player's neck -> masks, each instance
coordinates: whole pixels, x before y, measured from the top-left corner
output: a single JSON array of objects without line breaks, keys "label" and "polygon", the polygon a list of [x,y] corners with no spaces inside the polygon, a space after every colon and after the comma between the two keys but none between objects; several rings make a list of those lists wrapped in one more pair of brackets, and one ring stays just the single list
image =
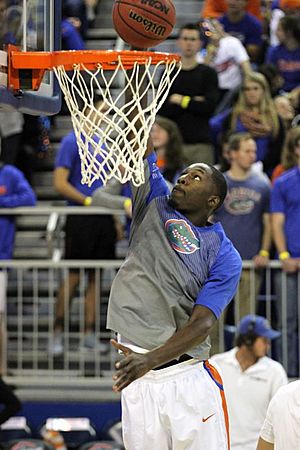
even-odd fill
[{"label": "player's neck", "polygon": [[181,61],[182,65],[182,69],[185,70],[191,70],[198,66],[199,63],[197,61],[195,56],[189,57],[184,57],[183,55]]},{"label": "player's neck", "polygon": [[242,181],[247,179],[250,176],[251,168],[247,169],[244,169],[236,165],[232,164],[232,165],[228,172],[229,177],[234,180],[238,180]]},{"label": "player's neck", "polygon": [[291,38],[286,41],[285,45],[288,50],[292,51],[296,50],[299,46],[299,43],[296,39],[292,38]]},{"label": "player's neck", "polygon": [[243,346],[238,349],[236,353],[236,358],[239,363],[241,370],[244,371],[246,370],[257,362],[259,358],[257,358],[249,348],[243,345]]}]

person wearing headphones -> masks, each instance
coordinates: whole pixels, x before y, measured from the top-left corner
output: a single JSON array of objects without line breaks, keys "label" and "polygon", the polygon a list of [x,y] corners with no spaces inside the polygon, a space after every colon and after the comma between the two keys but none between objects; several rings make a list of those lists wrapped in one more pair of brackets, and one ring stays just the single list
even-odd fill
[{"label": "person wearing headphones", "polygon": [[282,365],[266,355],[270,347],[270,341],[279,337],[281,333],[271,328],[267,318],[256,315],[248,315],[243,317],[237,327],[236,346],[229,351],[215,355],[210,359],[220,367],[227,401],[230,422],[231,450],[255,450],[259,436],[266,414],[270,400],[279,388],[288,382],[286,373]]}]

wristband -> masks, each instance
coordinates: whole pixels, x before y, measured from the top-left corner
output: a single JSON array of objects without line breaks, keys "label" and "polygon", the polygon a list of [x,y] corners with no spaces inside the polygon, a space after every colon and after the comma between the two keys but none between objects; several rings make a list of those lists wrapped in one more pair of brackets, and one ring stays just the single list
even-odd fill
[{"label": "wristband", "polygon": [[290,253],[288,251],[284,251],[279,254],[279,258],[282,262],[283,261],[287,259],[290,258]]},{"label": "wristband", "polygon": [[184,96],[182,99],[181,103],[181,107],[184,109],[188,109],[187,108],[191,100],[191,97],[187,96]]},{"label": "wristband", "polygon": [[262,249],[259,251],[259,255],[263,257],[269,257],[269,251]]},{"label": "wristband", "polygon": [[86,197],[84,200],[83,205],[86,206],[90,206],[92,202],[92,197]]},{"label": "wristband", "polygon": [[126,198],[123,204],[124,209],[127,209],[131,207],[131,203],[132,203],[130,198]]}]

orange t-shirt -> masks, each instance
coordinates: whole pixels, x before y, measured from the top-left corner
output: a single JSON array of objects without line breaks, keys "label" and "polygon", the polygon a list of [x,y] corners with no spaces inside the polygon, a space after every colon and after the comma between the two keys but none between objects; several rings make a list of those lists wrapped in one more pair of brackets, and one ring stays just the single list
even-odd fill
[{"label": "orange t-shirt", "polygon": [[[217,18],[223,15],[227,10],[227,5],[226,0],[205,0],[201,13],[201,17],[206,18]],[[252,0],[248,1],[247,12],[253,14],[259,19],[261,19],[261,0]]]}]

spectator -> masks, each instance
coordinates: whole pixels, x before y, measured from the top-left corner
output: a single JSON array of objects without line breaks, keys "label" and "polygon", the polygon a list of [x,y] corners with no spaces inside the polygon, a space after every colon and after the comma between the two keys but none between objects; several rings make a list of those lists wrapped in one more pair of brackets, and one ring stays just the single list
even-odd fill
[{"label": "spectator", "polygon": [[279,45],[275,47],[271,47],[268,52],[266,58],[266,62],[273,64],[278,68],[284,80],[283,89],[284,91],[289,92],[298,87],[300,83],[300,22],[299,17],[289,16],[285,16],[280,19],[277,29],[277,34],[279,42]]},{"label": "spectator", "polygon": [[262,26],[259,20],[254,16],[246,11],[248,0],[227,0],[228,9],[226,13],[219,19],[222,24],[225,31],[226,32],[238,38],[242,43],[246,49],[252,62],[257,62],[260,56],[262,44]]},{"label": "spectator", "polygon": [[157,156],[157,164],[161,172],[166,180],[173,185],[174,185],[183,168],[183,146],[182,137],[178,127],[175,122],[172,121],[167,118],[157,116],[154,123],[150,134],[152,139],[154,149]]},{"label": "spectator", "polygon": [[[21,171],[14,167],[0,162],[0,208],[13,208],[21,206],[34,206],[36,202],[36,197]],[[0,215],[0,259],[4,260],[11,259],[13,255],[15,232],[15,217],[8,215]],[[6,308],[6,294],[7,272],[0,270],[0,371],[4,372],[5,368],[5,363],[4,359],[6,336],[6,330],[4,320]]]},{"label": "spectator", "polygon": [[204,59],[204,63],[209,65],[215,69],[218,75],[219,88],[223,97],[231,91],[235,91],[241,85],[242,79],[247,73],[251,71],[251,67],[249,61],[249,57],[245,49],[239,40],[235,37],[231,36],[224,32],[222,25],[217,20],[211,21],[206,20],[201,23],[200,26],[207,39],[208,43],[206,47],[206,54]]},{"label": "spectator", "polygon": [[[221,16],[226,13],[227,9],[227,0],[205,0],[201,12],[201,17],[210,19],[211,18],[217,18]],[[246,5],[247,12],[254,15],[259,19],[261,18],[261,0],[252,0],[247,2],[247,7]]]},{"label": "spectator", "polygon": [[277,166],[275,168],[272,174],[272,183],[282,174],[288,170],[298,165],[298,160],[297,153],[300,146],[300,126],[290,129],[287,134],[284,147],[282,154],[281,163]]},{"label": "spectator", "polygon": [[204,64],[199,64],[196,58],[201,46],[200,31],[197,24],[187,24],[182,27],[179,33],[177,44],[181,52],[182,58],[182,69],[172,85],[167,98],[159,113],[161,115],[167,117],[177,123],[182,135],[184,143],[183,151],[187,164],[195,163],[200,161],[210,163],[214,162],[214,157],[209,130],[209,120],[212,116],[218,101],[219,95],[217,75],[214,69]]},{"label": "spectator", "polygon": [[[116,231],[114,219],[111,215],[68,215],[66,222],[65,259],[113,259],[115,255]],[[74,131],[71,131],[62,141],[55,163],[54,182],[55,189],[67,199],[68,205],[73,205],[89,206],[92,202],[91,194],[103,184],[99,179],[90,186],[81,184],[81,163]],[[50,353],[57,355],[63,353],[63,336],[65,309],[73,297],[80,280],[80,272],[76,269],[71,269],[67,278],[60,286],[57,300],[54,336],[49,348]],[[92,270],[88,272],[88,284],[85,296],[85,335],[83,344],[86,349],[102,350],[106,348],[98,340],[95,332],[96,294],[95,272]],[[95,107],[105,113],[105,105],[100,97],[95,94]],[[93,120],[92,114],[88,111],[89,121]]]},{"label": "spectator", "polygon": [[22,408],[22,404],[18,398],[13,392],[10,386],[7,385],[3,380],[0,375],[0,402],[4,407],[0,413],[0,425],[6,422],[9,418],[13,416]]},{"label": "spectator", "polygon": [[270,341],[277,338],[281,333],[272,329],[265,317],[253,315],[246,315],[240,322],[237,329],[236,347],[227,352],[215,355],[211,358],[220,368],[223,379],[228,407],[231,442],[231,450],[255,450],[257,442],[270,400],[281,386],[287,384],[287,377],[283,367],[277,362],[266,356],[270,346]]},{"label": "spectator", "polygon": [[262,162],[266,173],[270,174],[275,166],[279,163],[283,144],[285,131],[277,113],[272,99],[271,98],[268,85],[263,75],[256,72],[251,72],[245,77],[237,100],[230,111],[228,110],[212,118],[210,122],[211,130],[214,141],[217,147],[221,137],[226,132],[238,132],[245,131],[250,132],[257,145],[257,160]]},{"label": "spectator", "polygon": [[86,32],[86,22],[84,18],[85,16],[82,10],[82,7],[85,8],[85,3],[80,0],[76,0],[73,5],[73,1],[64,1],[62,11],[62,22],[61,27],[62,33],[62,50],[85,50],[84,36]]},{"label": "spectator", "polygon": [[300,242],[299,238],[300,216],[300,148],[297,144],[295,147],[295,153],[297,160],[297,165],[284,173],[278,178],[275,181],[271,196],[271,218],[274,242],[282,265],[282,274],[280,270],[275,276],[276,293],[277,299],[276,305],[279,330],[282,326],[282,315],[285,315],[287,322],[287,345],[285,349],[280,348],[278,352],[285,351],[287,355],[288,373],[290,377],[296,377],[299,375],[298,358],[299,351],[298,346],[298,308],[299,278],[298,274],[300,267]]},{"label": "spectator", "polygon": [[259,72],[265,77],[267,82],[268,82],[269,87],[272,98],[273,98],[277,95],[278,95],[282,92],[282,88],[284,81],[277,67],[272,64],[262,64],[259,68]]},{"label": "spectator", "polygon": [[[214,215],[214,221],[220,221],[225,231],[239,252],[243,260],[253,260],[255,268],[259,269],[266,266],[269,260],[269,254],[271,243],[271,236],[269,210],[270,184],[263,176],[252,170],[256,159],[256,146],[255,142],[249,133],[237,133],[231,135],[228,142],[230,169],[224,173],[228,186],[228,192],[222,207]],[[243,270],[240,280],[239,289],[239,314],[238,318],[255,311],[255,304],[251,295],[251,274],[249,270]],[[255,294],[257,295],[260,287],[261,274],[256,272]]]},{"label": "spectator", "polygon": [[297,380],[289,384],[280,388],[270,402],[265,420],[260,435],[257,450],[298,450],[300,441],[300,406],[300,380]]}]

